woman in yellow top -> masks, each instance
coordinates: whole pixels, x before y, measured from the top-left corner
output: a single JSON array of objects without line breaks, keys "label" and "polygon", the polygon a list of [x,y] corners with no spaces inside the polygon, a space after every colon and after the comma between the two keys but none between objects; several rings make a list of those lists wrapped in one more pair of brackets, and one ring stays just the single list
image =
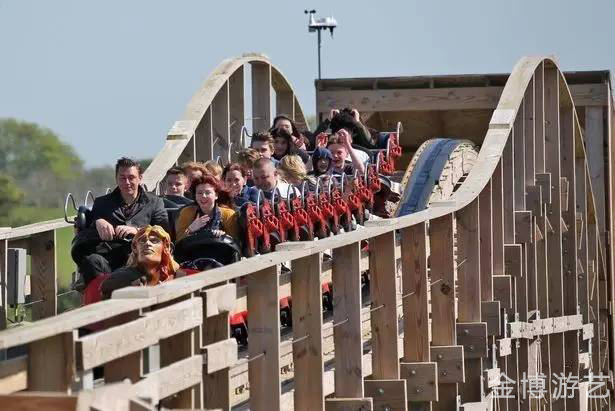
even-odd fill
[{"label": "woman in yellow top", "polygon": [[218,199],[221,192],[221,186],[219,181],[214,177],[210,175],[204,175],[193,180],[191,184],[191,191],[195,196],[196,205],[187,206],[181,209],[177,218],[175,226],[176,227],[175,238],[176,242],[191,234],[204,230],[208,230],[217,236],[221,236],[225,234],[231,236],[235,241],[239,240],[239,230],[238,217],[235,211],[230,208],[218,205]]}]

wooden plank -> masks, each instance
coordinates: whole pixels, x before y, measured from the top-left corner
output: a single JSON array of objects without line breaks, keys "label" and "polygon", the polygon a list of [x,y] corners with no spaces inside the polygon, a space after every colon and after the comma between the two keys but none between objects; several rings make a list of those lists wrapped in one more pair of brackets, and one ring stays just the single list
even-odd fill
[{"label": "wooden plank", "polygon": [[[10,402],[10,409],[15,410],[32,411],[37,410],[60,411],[76,409],[77,408],[78,398],[76,395],[71,395],[43,392],[29,392],[10,395],[0,395],[0,404],[9,405]],[[4,407],[0,405],[0,409]]]},{"label": "wooden plank", "polygon": [[[487,340],[487,324],[483,322],[457,322],[457,338],[458,344],[464,346],[464,356],[467,365],[470,361],[468,359],[486,358],[488,353]],[[480,391],[478,395],[480,398]]]},{"label": "wooden plank", "polygon": [[31,247],[29,251],[31,258],[31,295],[32,301],[41,301],[32,305],[32,319],[36,320],[57,315],[57,300],[56,302],[57,288],[56,257],[56,235],[55,230],[33,235],[31,239]]},{"label": "wooden plank", "polygon": [[206,355],[205,370],[207,374],[212,374],[218,371],[229,368],[237,362],[238,355],[237,350],[237,343],[235,338],[231,338],[220,341],[209,344],[203,347],[203,353]]},{"label": "wooden plank", "polygon": [[399,360],[397,340],[398,328],[397,307],[393,302],[397,301],[397,293],[396,280],[397,268],[395,252],[395,231],[390,232],[370,239],[369,245],[370,253],[369,262],[371,303],[372,307],[371,318],[372,371],[373,377],[380,380],[385,379],[391,379],[395,380],[399,378]]},{"label": "wooden plank", "polygon": [[507,275],[501,275],[495,276],[494,274],[493,279],[494,295],[494,299],[499,301],[502,309],[506,309],[508,310],[512,309],[512,288],[511,277]]},{"label": "wooden plank", "polygon": [[248,311],[250,315],[248,326],[248,333],[250,340],[248,350],[252,360],[249,364],[250,402],[250,408],[256,410],[279,410],[281,390],[279,369],[280,365],[279,346],[280,342],[279,295],[278,291],[279,285],[279,275],[277,265],[266,269],[262,270],[247,277],[248,293]]},{"label": "wooden plank", "polygon": [[11,359],[0,362],[0,394],[4,395],[28,389],[28,365],[26,356],[21,356],[16,358]]},{"label": "wooden plank", "polygon": [[293,304],[292,314],[293,318],[293,337],[296,341],[293,346],[294,380],[294,407],[298,410],[324,410],[323,375],[324,371],[322,337],[322,317],[321,268],[322,255],[317,253],[293,261],[291,281]]},{"label": "wooden plank", "polygon": [[[212,374],[207,374],[206,369],[203,373],[203,407],[206,409],[230,409],[231,403],[230,368],[224,368]],[[228,312],[221,312],[220,314],[205,318],[204,323],[201,329],[202,333],[201,337],[202,344],[206,346],[213,343],[226,340],[230,337],[229,316]],[[204,307],[207,307],[207,302],[204,302]],[[207,365],[202,366],[205,369]]]},{"label": "wooden plank", "polygon": [[[197,333],[198,328],[185,331],[160,341],[160,366],[168,368],[193,357],[200,345],[200,339]],[[162,403],[163,406],[169,408],[195,408],[200,406],[201,386],[203,371],[202,356],[198,354],[197,358],[201,361],[198,372],[199,376],[198,380],[193,384],[185,385],[180,390],[172,392],[173,397],[165,398],[169,395],[162,395],[158,398],[165,399]],[[195,381],[192,377],[190,381]]]},{"label": "wooden plank", "polygon": [[[547,231],[546,254],[548,258],[547,270],[549,295],[549,317],[558,317],[563,315],[563,292],[561,232],[561,198],[559,181],[561,176],[560,150],[559,87],[557,68],[545,68],[544,88],[545,104],[545,171],[551,174],[551,202],[547,204],[547,215],[553,229]],[[552,334],[549,339],[551,373],[558,374],[564,372],[564,347],[563,334]],[[558,409],[564,406],[564,400],[552,398],[553,408]]]},{"label": "wooden plank", "polygon": [[[455,268],[453,236],[453,215],[447,215],[430,221],[430,246],[431,252],[430,259],[432,284],[440,279],[439,283],[431,287],[432,325],[432,345],[437,346],[450,346],[456,344],[455,314],[455,295],[454,278]],[[434,409],[449,410],[455,406],[458,391],[456,384],[443,384],[442,377],[442,370],[439,362],[438,369],[440,373],[439,380],[439,401],[434,405]],[[432,346],[432,356],[434,348]]]},{"label": "wooden plank", "polygon": [[227,81],[221,88],[213,99],[211,107],[212,119],[213,141],[213,154],[212,159],[215,160],[220,156],[221,160],[225,163],[230,162],[230,125],[229,86]]},{"label": "wooden plank", "polygon": [[334,324],[338,324],[334,329],[335,359],[335,392],[338,397],[355,398],[363,398],[362,345],[361,316],[360,318],[361,296],[360,243],[352,243],[333,250],[333,268],[332,275],[334,291],[333,298],[333,304],[334,308],[333,317]]},{"label": "wooden plank", "polygon": [[157,371],[151,373],[144,379],[133,385],[139,397],[149,399],[155,404],[159,402],[163,399],[186,390],[196,385],[200,384],[202,377],[202,356],[195,355],[176,362]]},{"label": "wooden plank", "polygon": [[439,280],[439,284],[433,286],[431,291],[432,311],[432,344],[437,345],[450,345],[455,343],[456,337],[454,303],[455,305],[454,279],[455,264],[453,250],[453,215],[449,215],[430,221],[430,226],[431,272],[432,284]]},{"label": "wooden plank", "polygon": [[328,113],[332,108],[347,107],[353,107],[360,111],[377,111],[381,112],[392,111],[456,110],[479,109],[495,109],[502,91],[502,87],[465,87],[461,88],[440,88],[406,89],[351,90],[346,90],[342,92],[330,91],[317,91],[317,113]]},{"label": "wooden plank", "polygon": [[372,398],[327,398],[325,402],[325,411],[369,411],[373,410],[373,405]]},{"label": "wooden plank", "polygon": [[492,204],[492,193],[491,189],[492,185],[490,180],[479,196],[479,212],[480,260],[480,285],[481,301],[491,301],[493,298],[493,286],[492,282],[493,268],[493,227]]},{"label": "wooden plank", "polygon": [[[464,347],[459,345],[455,345],[451,346],[432,346],[431,351],[431,356],[437,364],[439,389],[443,387],[443,384],[448,384],[461,383],[465,382],[464,353]],[[444,386],[446,390],[450,392],[452,388],[449,386]],[[439,403],[440,407],[442,404],[442,398],[440,398]]]},{"label": "wooden plank", "polygon": [[481,321],[487,323],[487,331],[489,336],[501,336],[500,306],[500,301],[481,301]]},{"label": "wooden plank", "polygon": [[515,243],[532,243],[534,235],[532,213],[531,211],[515,211],[514,215],[515,217]]},{"label": "wooden plank", "polygon": [[522,277],[524,273],[522,269],[522,256],[523,250],[521,244],[505,244],[504,248],[505,256],[505,269],[506,275],[513,277]]},{"label": "wooden plank", "polygon": [[365,380],[365,385],[364,389],[366,397],[371,397],[373,401],[373,410],[398,410],[403,411],[407,410],[406,379],[398,380],[381,380],[375,379],[373,380]]},{"label": "wooden plank", "polygon": [[426,244],[427,232],[426,224],[423,222],[401,230],[401,243],[409,245],[401,248],[402,270],[402,288],[403,326],[404,330],[416,330],[416,332],[404,332],[404,362],[429,362],[430,358],[429,341],[428,285]]},{"label": "wooden plank", "polygon": [[605,189],[604,148],[604,107],[585,107],[585,140],[587,160],[595,204],[596,213],[601,239],[605,243],[606,218],[605,211],[605,206],[606,198]]},{"label": "wooden plank", "polygon": [[492,215],[493,237],[493,275],[504,275],[504,250],[503,203],[503,185],[502,162],[500,160],[492,176],[491,182],[492,188]]},{"label": "wooden plank", "polygon": [[252,72],[252,131],[259,131],[268,130],[271,123],[271,65],[264,63],[251,63]]},{"label": "wooden plank", "polygon": [[[578,275],[577,268],[578,260],[577,253],[578,249],[576,219],[577,214],[576,199],[575,165],[576,161],[575,146],[575,131],[576,120],[574,116],[574,107],[560,108],[560,125],[561,169],[562,179],[565,179],[567,188],[566,196],[562,196],[567,203],[562,212],[562,219],[568,227],[568,231],[562,235],[562,249],[563,255],[562,260],[564,277],[563,288],[564,315],[571,316],[577,314],[578,306]],[[564,333],[566,368],[575,375],[579,375],[579,357],[580,351],[578,335],[576,331]],[[566,408],[578,408],[580,405],[578,395],[574,398],[566,398]]]},{"label": "wooden plank", "polygon": [[431,409],[429,401],[438,401],[438,366],[436,362],[422,362],[408,363],[402,362],[400,365],[400,376],[406,380],[408,401],[412,401],[411,408],[416,409]]},{"label": "wooden plank", "polygon": [[194,137],[195,145],[195,153],[196,161],[200,161],[203,162],[214,158],[214,134],[213,129],[212,108],[208,107],[203,116],[196,129]]},{"label": "wooden plank", "polygon": [[57,316],[37,321],[36,326],[22,327],[16,327],[3,331],[0,335],[0,349],[8,348],[54,336],[61,333],[68,332],[81,327],[100,321],[101,318],[111,318],[147,306],[147,303],[142,300],[109,300],[82,307],[77,310],[66,312]]},{"label": "wooden plank", "polygon": [[244,125],[244,118],[246,117],[244,113],[244,69],[241,65],[230,77],[228,81],[229,93],[230,121],[230,153],[232,161],[236,160],[236,154],[242,147],[241,134],[241,130]]},{"label": "wooden plank", "polygon": [[230,283],[203,290],[202,294],[203,301],[204,317],[210,318],[208,317],[216,316],[222,313],[227,313],[232,311],[236,308],[237,288],[236,283]]},{"label": "wooden plank", "polygon": [[8,293],[7,272],[7,255],[8,241],[3,239],[4,240],[0,240],[0,330],[6,329],[7,325],[7,315],[8,301],[7,297]]},{"label": "wooden plank", "polygon": [[[480,249],[479,197],[477,198],[457,213],[456,225],[458,254],[463,260],[458,262],[457,269],[458,297],[458,320],[456,332],[458,345],[464,345],[464,352],[466,371],[466,382],[458,388],[463,401],[476,401],[481,399],[482,356],[486,356],[487,338],[487,327],[485,323],[478,323],[485,326],[480,328],[484,331],[484,341],[478,345],[479,339],[473,339],[475,326],[471,325],[481,320],[481,305],[476,303],[481,300],[480,255]],[[460,328],[462,322],[468,326]]]},{"label": "wooden plank", "polygon": [[28,389],[34,391],[54,391],[68,393],[71,386],[74,374],[73,366],[74,360],[74,336],[72,332],[70,333],[63,333],[37,341],[30,343],[28,347]]}]

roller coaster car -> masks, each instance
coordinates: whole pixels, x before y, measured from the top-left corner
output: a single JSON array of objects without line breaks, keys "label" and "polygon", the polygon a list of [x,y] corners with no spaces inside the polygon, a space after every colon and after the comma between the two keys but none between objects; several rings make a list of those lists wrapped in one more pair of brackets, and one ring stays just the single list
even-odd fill
[{"label": "roller coaster car", "polygon": [[[77,207],[72,193],[68,193],[65,200],[64,211],[64,218],[67,223],[71,224],[75,227],[75,231],[78,232],[88,227],[92,224],[92,213],[91,206],[88,205],[88,199],[91,198],[93,204],[94,198],[92,191],[88,191],[85,197],[84,204],[78,207]],[[72,203],[72,205],[76,213],[75,217],[71,220],[68,216],[68,211],[69,199]]]},{"label": "roller coaster car", "polygon": [[225,235],[218,237],[214,235],[208,230],[203,230],[183,238],[175,244],[174,255],[177,262],[183,265],[192,262],[193,266],[197,262],[197,269],[199,264],[208,264],[209,268],[230,264],[239,260],[241,256],[241,251],[239,247],[232,237]]},{"label": "roller coaster car", "polygon": [[303,200],[300,196],[293,195],[290,200],[290,210],[295,220],[296,224],[299,228],[299,240],[304,241],[312,241],[314,238],[314,226],[312,221],[308,213],[304,207]]}]

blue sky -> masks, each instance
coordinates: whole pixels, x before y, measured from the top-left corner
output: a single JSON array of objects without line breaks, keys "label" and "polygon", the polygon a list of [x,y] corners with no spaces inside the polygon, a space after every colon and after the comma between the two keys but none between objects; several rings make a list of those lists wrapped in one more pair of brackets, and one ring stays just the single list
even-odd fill
[{"label": "blue sky", "polygon": [[319,15],[333,15],[340,25],[332,40],[327,33],[323,42],[323,77],[357,77],[509,72],[522,55],[555,54],[564,70],[615,69],[615,1],[590,1],[547,0],[491,1],[231,1],[221,2],[178,0],[172,1],[0,0],[0,117],[13,117],[38,123],[52,129],[75,148],[88,166],[111,164],[122,154],[141,158],[154,156],[162,146],[166,132],[180,116],[190,97],[219,62],[225,58],[252,51],[266,53],[289,79],[308,115],[315,112],[316,43],[315,34],[308,34],[303,9],[315,8]]}]

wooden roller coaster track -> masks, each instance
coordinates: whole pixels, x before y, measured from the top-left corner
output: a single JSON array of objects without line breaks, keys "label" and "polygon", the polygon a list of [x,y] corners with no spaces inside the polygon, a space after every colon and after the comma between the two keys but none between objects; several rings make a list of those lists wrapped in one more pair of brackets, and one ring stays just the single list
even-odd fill
[{"label": "wooden roller coaster track", "polygon": [[[451,197],[414,214],[366,224],[365,228],[316,241],[279,244],[276,251],[154,287],[133,287],[115,291],[112,299],[58,315],[55,300],[55,229],[67,224],[55,221],[0,232],[0,269],[5,280],[7,245],[28,247],[33,266],[33,294],[44,301],[34,315],[34,324],[0,331],[0,349],[22,351],[0,365],[0,408],[43,408],[148,409],[160,405],[171,408],[223,408],[326,410],[487,409],[610,409],[613,398],[613,246],[600,234],[598,212],[606,207],[595,199],[583,130],[566,80],[553,58],[522,58],[510,74],[494,109],[474,167]],[[244,64],[252,64],[252,104],[255,129],[270,125],[270,86],[276,90],[278,112],[292,113],[301,122],[304,118],[287,81],[262,55],[251,55],[223,62],[192,99],[182,119],[172,127],[164,147],[145,174],[146,187],[153,189],[170,166],[184,159],[231,158],[243,120],[243,102],[239,103]],[[239,360],[236,343],[229,335],[228,314],[242,306],[250,312],[248,353]],[[292,334],[280,334],[279,296],[292,294]],[[333,284],[333,316],[322,320],[321,279],[330,278]],[[555,390],[562,376],[570,376],[579,382],[572,398]],[[544,392],[533,397],[527,394],[528,377],[543,376]],[[362,304],[361,271],[370,270],[370,305]],[[105,329],[88,335],[79,335],[79,328],[103,321]],[[608,128],[612,117],[612,99],[608,93]],[[94,370],[104,366],[104,380],[96,379]],[[291,272],[280,273],[280,265],[290,262]],[[369,241],[369,254],[361,251],[361,241]],[[3,279],[3,308],[6,304],[6,283]],[[234,282],[245,275],[245,286]]]}]

